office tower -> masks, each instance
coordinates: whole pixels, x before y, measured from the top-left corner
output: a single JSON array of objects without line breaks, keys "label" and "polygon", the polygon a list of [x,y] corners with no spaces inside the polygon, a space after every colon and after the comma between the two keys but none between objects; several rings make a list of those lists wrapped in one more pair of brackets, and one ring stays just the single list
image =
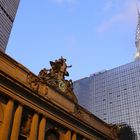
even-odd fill
[{"label": "office tower", "polygon": [[123,123],[125,123],[131,126],[137,133],[138,139],[140,139],[140,14],[138,10],[138,23],[136,33],[136,40],[135,42],[137,51],[136,49],[135,61],[125,65],[109,70],[102,71],[97,73],[95,73],[90,76],[74,82],[74,91],[78,98],[79,103],[84,107],[108,123],[118,124]]},{"label": "office tower", "polygon": [[11,29],[12,28],[16,13],[19,3],[19,0],[0,0],[0,50],[4,52],[5,52],[8,41],[10,35]]},{"label": "office tower", "polygon": [[125,123],[131,126],[132,126],[139,136],[138,136],[140,139],[140,60],[138,60],[128,64],[115,68],[111,70],[104,71],[97,73],[94,74],[89,77],[79,80],[74,82],[74,90],[76,95],[77,95],[79,103],[80,104],[84,107],[85,107],[91,112],[100,118],[108,123],[118,124],[123,123]]}]

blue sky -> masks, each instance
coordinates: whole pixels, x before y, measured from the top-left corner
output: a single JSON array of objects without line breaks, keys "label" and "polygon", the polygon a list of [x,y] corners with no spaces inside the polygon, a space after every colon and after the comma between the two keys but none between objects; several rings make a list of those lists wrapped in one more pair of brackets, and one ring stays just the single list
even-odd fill
[{"label": "blue sky", "polygon": [[51,61],[59,58],[62,56],[66,58],[68,64],[73,66],[68,70],[70,74],[69,79],[76,80],[82,78],[99,71],[107,69],[111,69],[124,64],[134,61],[135,50],[135,35],[137,22],[137,18],[136,1],[134,0],[21,0],[16,17],[12,31],[10,37],[6,53],[32,71],[33,73],[38,74],[39,71],[45,67],[49,69],[50,68],[49,61]]}]

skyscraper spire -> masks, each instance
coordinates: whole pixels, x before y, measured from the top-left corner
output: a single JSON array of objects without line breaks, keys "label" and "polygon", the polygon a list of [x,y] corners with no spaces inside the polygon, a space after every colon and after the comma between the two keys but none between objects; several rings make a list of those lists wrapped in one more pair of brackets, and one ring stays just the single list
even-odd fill
[{"label": "skyscraper spire", "polygon": [[135,56],[135,60],[140,59],[140,13],[138,8],[138,4],[137,6],[138,16],[138,22],[136,32],[136,38],[135,42],[137,51],[136,52]]}]

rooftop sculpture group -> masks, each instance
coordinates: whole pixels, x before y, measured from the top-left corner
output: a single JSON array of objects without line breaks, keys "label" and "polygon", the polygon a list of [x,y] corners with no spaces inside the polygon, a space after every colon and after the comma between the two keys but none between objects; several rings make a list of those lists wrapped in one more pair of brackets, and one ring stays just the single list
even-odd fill
[{"label": "rooftop sculpture group", "polygon": [[51,61],[50,60],[51,69],[47,70],[45,67],[44,69],[40,71],[39,76],[40,77],[47,79],[50,78],[48,79],[52,78],[62,80],[66,79],[65,78],[65,76],[69,76],[69,73],[67,72],[67,68],[73,67],[71,66],[67,66],[66,62],[66,58],[65,60],[62,56],[60,59],[53,61],[55,62]]},{"label": "rooftop sculpture group", "polygon": [[72,80],[67,80],[66,81],[65,76],[69,76],[69,74],[67,70],[67,68],[73,67],[71,66],[67,66],[66,61],[67,60],[62,57],[60,59],[53,61],[55,62],[51,61],[50,62],[51,67],[52,68],[48,69],[45,68],[40,71],[38,76],[46,83],[53,88],[59,91],[69,98],[73,100],[75,102],[77,102],[77,99],[73,92],[73,84]]}]

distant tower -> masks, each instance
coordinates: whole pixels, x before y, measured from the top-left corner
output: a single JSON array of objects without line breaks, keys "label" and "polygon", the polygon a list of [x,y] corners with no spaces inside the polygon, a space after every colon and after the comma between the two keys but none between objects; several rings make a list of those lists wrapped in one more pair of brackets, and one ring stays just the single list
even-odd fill
[{"label": "distant tower", "polygon": [[137,51],[135,55],[135,59],[138,60],[136,59],[140,59],[140,13],[138,8],[137,7],[138,13],[138,21],[136,33],[136,41],[135,42]]},{"label": "distant tower", "polygon": [[20,0],[0,0],[0,51],[1,51],[5,52],[8,41],[12,27],[15,17],[19,3]]}]

